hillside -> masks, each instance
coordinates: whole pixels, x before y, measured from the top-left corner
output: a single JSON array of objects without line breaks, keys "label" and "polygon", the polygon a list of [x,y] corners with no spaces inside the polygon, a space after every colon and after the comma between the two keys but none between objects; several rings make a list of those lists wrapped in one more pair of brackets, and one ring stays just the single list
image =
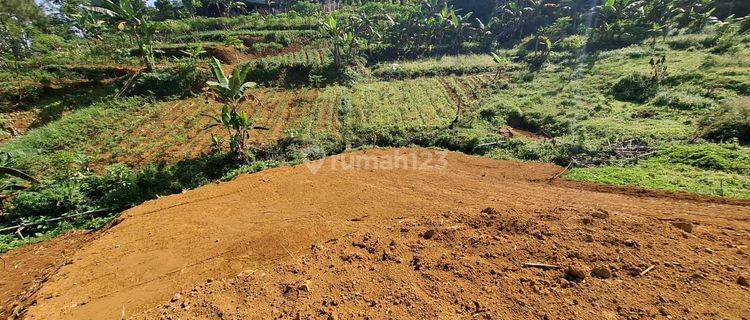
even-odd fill
[{"label": "hillside", "polygon": [[[22,319],[136,318],[475,318],[744,318],[750,313],[741,302],[747,291],[748,202],[750,198],[750,2],[739,0],[549,0],[259,1],[239,0],[14,0],[0,2],[0,252],[4,273],[0,274],[0,318]],[[364,161],[358,169],[342,159],[342,155]],[[395,151],[410,154],[390,162]]]},{"label": "hillside", "polygon": [[[562,169],[556,166],[502,161],[423,149],[381,149],[351,153],[324,159],[314,175],[307,164],[270,170],[153,201],[125,212],[115,225],[94,235],[92,240],[66,256],[61,266],[27,301],[35,301],[23,315],[28,319],[94,319],[118,317],[124,309],[129,319],[182,318],[218,319],[319,317],[329,315],[343,319],[362,316],[406,318],[503,317],[511,316],[590,319],[671,316],[680,318],[737,317],[750,313],[744,299],[748,290],[736,282],[748,267],[746,249],[750,242],[746,218],[750,211],[748,205],[711,203],[709,199],[680,200],[669,196],[642,196],[596,191],[545,182]],[[447,166],[421,171],[407,169],[379,170],[373,165],[412,153],[419,164],[443,157]],[[525,262],[559,265],[560,271],[524,267]],[[580,268],[582,280],[565,272],[567,267]],[[593,276],[588,271],[598,268],[607,269]],[[679,222],[692,227],[681,231]],[[1,281],[14,282],[12,274]],[[36,252],[56,249],[39,247]]]}]

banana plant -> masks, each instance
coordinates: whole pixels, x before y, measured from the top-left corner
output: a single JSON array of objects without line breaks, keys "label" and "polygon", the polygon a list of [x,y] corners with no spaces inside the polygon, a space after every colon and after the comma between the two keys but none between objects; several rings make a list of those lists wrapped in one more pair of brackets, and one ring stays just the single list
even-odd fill
[{"label": "banana plant", "polygon": [[333,16],[329,16],[328,18],[319,20],[319,26],[321,34],[331,42],[332,46],[332,52],[334,59],[334,63],[336,67],[341,68],[353,58],[357,46],[361,43],[362,39],[359,38],[342,23]]},{"label": "banana plant", "polygon": [[500,56],[493,52],[490,53],[493,58],[494,62],[496,63],[497,69],[495,76],[496,79],[499,79],[502,73],[503,67],[507,65],[507,60],[503,57]]},{"label": "banana plant", "polygon": [[198,45],[196,46],[186,50],[180,50],[180,51],[184,56],[185,54],[185,58],[190,65],[194,65],[199,61],[200,61],[202,56],[207,52],[204,50],[202,45]]},{"label": "banana plant", "polygon": [[690,27],[691,31],[697,32],[703,29],[708,23],[711,19],[713,14],[716,9],[713,5],[713,2],[710,0],[698,0],[690,9],[688,16],[690,20]]},{"label": "banana plant", "polygon": [[[238,110],[239,103],[246,98],[248,89],[256,87],[256,82],[246,82],[245,80],[250,70],[250,64],[246,64],[235,68],[231,75],[227,76],[222,69],[219,60],[213,58],[210,64],[212,72],[216,80],[207,82],[208,87],[213,91],[224,104],[221,110],[219,117],[208,115],[214,120],[214,124],[208,127],[218,126],[222,126],[227,132],[230,138],[230,151],[241,162],[247,163],[249,159],[247,155],[248,144],[251,130],[269,130],[265,127],[255,126],[254,120],[249,117],[244,111]],[[215,144],[220,144],[219,140],[215,137],[211,137]]]},{"label": "banana plant", "polygon": [[116,3],[111,0],[94,0],[90,6],[84,6],[87,10],[107,16],[113,19],[117,29],[120,31],[127,31],[138,47],[143,61],[149,71],[154,69],[155,65],[153,44],[153,39],[156,29],[154,24],[148,20],[148,18],[144,11],[144,7],[135,5],[141,0],[120,0]]},{"label": "banana plant", "polygon": [[224,17],[229,17],[231,10],[236,9],[245,9],[246,5],[243,1],[229,0],[208,0],[208,5],[214,5],[217,9],[220,14]]}]

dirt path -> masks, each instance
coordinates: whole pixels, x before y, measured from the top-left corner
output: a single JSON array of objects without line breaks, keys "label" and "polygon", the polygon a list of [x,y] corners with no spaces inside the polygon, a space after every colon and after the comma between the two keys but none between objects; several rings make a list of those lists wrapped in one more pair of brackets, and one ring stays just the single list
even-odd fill
[{"label": "dirt path", "polygon": [[[390,149],[364,151],[326,159],[314,175],[306,165],[274,169],[152,201],[124,213],[121,223],[104,232],[79,251],[39,289],[35,303],[25,312],[26,319],[115,319],[125,310],[130,319],[342,318],[540,318],[650,318],[668,315],[678,318],[737,318],[750,316],[746,298],[750,290],[737,283],[740,276],[750,271],[750,206],[613,193],[543,182],[561,169],[554,165],[498,161],[452,153],[444,155],[423,149]],[[413,169],[386,170],[394,153],[419,155],[399,159]],[[522,267],[528,261],[562,266],[561,271]],[[343,170],[355,158],[370,167]],[[675,227],[674,222],[689,222],[690,233]],[[14,281],[3,273],[0,282]],[[594,267],[601,278],[594,277],[589,273]],[[565,279],[567,266],[576,266]],[[373,169],[375,162],[385,168]]]}]

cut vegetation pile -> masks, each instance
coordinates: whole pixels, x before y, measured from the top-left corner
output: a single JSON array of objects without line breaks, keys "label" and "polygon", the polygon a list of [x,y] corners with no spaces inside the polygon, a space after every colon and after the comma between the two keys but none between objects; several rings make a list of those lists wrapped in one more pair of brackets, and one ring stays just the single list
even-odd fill
[{"label": "cut vegetation pile", "polygon": [[[746,278],[750,267],[747,248],[750,243],[749,205],[693,196],[680,200],[671,195],[633,195],[625,189],[596,192],[583,185],[572,186],[546,181],[563,169],[549,164],[525,164],[422,149],[381,149],[349,153],[309,164],[270,170],[150,202],[130,210],[110,228],[92,235],[94,239],[52,265],[59,266],[16,310],[26,319],[97,319],[118,317],[124,312],[128,319],[352,318],[449,318],[472,317],[495,318],[553,318],[606,319],[671,317],[680,318],[738,318],[748,315]],[[23,259],[57,248],[52,245],[23,248],[24,256],[8,255],[0,281],[4,287],[28,280],[16,275],[47,266]],[[9,315],[16,299],[5,297],[0,314]],[[384,170],[397,157],[406,157],[398,169]]]}]

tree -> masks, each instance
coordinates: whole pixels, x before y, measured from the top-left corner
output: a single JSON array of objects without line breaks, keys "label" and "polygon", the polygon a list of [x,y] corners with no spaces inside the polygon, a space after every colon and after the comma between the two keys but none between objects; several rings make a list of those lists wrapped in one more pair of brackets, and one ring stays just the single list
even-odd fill
[{"label": "tree", "polygon": [[208,4],[215,6],[220,15],[224,17],[228,17],[232,9],[241,9],[246,7],[245,3],[240,1],[232,0],[208,0]]},{"label": "tree", "polygon": [[88,10],[102,14],[112,18],[118,30],[123,31],[127,31],[130,35],[131,39],[135,42],[139,49],[143,62],[149,71],[154,70],[155,66],[153,47],[152,43],[155,32],[155,25],[150,21],[145,13],[145,7],[142,1],[138,0],[119,0],[117,4],[109,0],[95,0],[91,6],[86,7]]},{"label": "tree", "polygon": [[[256,82],[245,82],[246,77],[251,67],[250,63],[236,68],[230,76],[226,76],[221,67],[221,63],[214,57],[211,63],[212,73],[217,81],[208,81],[207,84],[224,104],[221,111],[220,117],[209,116],[216,122],[212,126],[219,125],[225,128],[230,138],[230,149],[232,154],[242,163],[247,163],[249,159],[247,153],[248,144],[251,130],[268,130],[267,128],[255,126],[253,120],[243,111],[238,110],[239,103],[246,98],[246,90],[256,86]],[[214,144],[220,144],[220,142],[214,137]]]},{"label": "tree", "polygon": [[176,3],[171,0],[155,0],[154,5],[157,10],[156,17],[155,15],[154,19],[159,20],[174,19],[179,18],[180,14],[180,8]]},{"label": "tree", "polygon": [[362,40],[358,37],[343,24],[333,16],[329,16],[328,18],[319,20],[320,30],[323,36],[331,42],[332,48],[332,52],[334,59],[334,65],[338,68],[340,68],[351,62],[354,57],[356,48]]},{"label": "tree", "polygon": [[29,41],[31,37],[29,31],[33,29],[32,22],[37,21],[43,17],[41,8],[35,4],[33,0],[2,0],[0,3],[0,55],[11,55],[16,62],[16,67],[18,61],[26,57],[29,50]]},{"label": "tree", "polygon": [[182,10],[183,14],[189,17],[193,17],[196,13],[197,9],[201,6],[201,4],[200,0],[182,0]]}]

